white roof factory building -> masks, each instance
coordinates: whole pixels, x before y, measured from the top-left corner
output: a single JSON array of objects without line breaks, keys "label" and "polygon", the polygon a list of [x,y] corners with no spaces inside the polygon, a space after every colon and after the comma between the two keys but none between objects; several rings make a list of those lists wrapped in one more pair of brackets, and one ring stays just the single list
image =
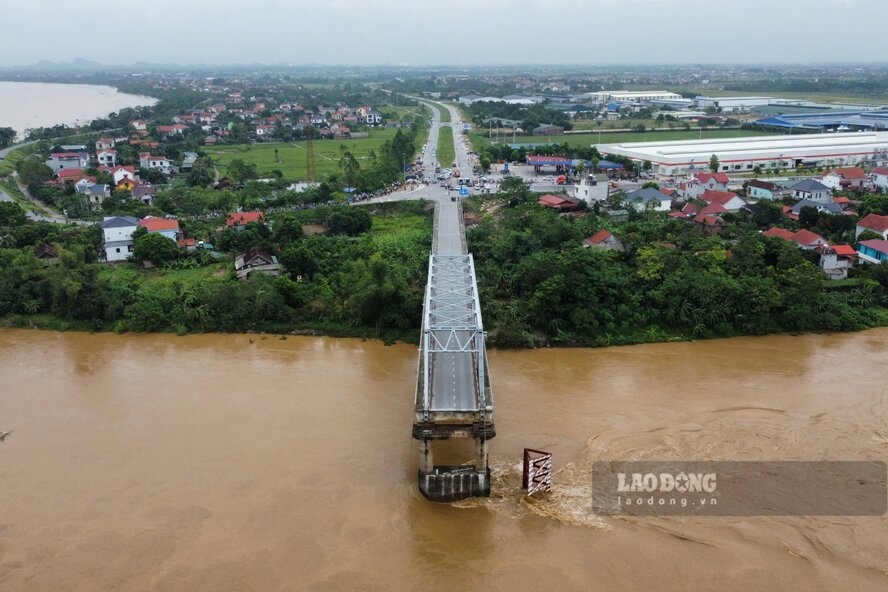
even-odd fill
[{"label": "white roof factory building", "polygon": [[720,172],[743,172],[752,171],[756,165],[765,170],[769,169],[823,166],[850,166],[867,162],[875,164],[888,162],[888,132],[859,132],[795,135],[760,136],[737,138],[604,144],[596,146],[602,155],[620,155],[639,162],[650,161],[653,166],[653,172],[665,175],[680,175],[695,171],[708,170],[711,156],[715,154],[720,162]]}]

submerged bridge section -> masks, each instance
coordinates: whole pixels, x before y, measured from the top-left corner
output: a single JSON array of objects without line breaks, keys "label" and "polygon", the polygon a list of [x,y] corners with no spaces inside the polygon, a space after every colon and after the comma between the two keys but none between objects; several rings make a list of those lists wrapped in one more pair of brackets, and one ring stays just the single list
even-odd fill
[{"label": "submerged bridge section", "polygon": [[[413,437],[420,442],[419,488],[424,495],[433,501],[453,501],[474,496],[485,496],[490,494],[490,474],[488,462],[488,441],[495,436],[493,417],[493,401],[488,372],[485,341],[473,259],[466,251],[464,226],[459,203],[442,200],[438,202],[433,252],[430,256],[428,281],[425,296],[415,406]],[[452,438],[473,438],[475,443],[474,463],[455,466],[438,466],[434,464],[434,442]]]}]

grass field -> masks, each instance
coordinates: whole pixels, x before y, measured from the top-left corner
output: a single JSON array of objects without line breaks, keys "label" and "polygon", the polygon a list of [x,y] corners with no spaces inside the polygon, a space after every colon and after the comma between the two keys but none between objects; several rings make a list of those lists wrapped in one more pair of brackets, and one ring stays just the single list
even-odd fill
[{"label": "grass field", "polygon": [[19,189],[15,182],[10,179],[6,181],[0,181],[0,188],[8,195],[24,210],[27,212],[29,211],[37,214],[44,215],[47,213],[31,202],[27,200]]},{"label": "grass field", "polygon": [[455,160],[455,150],[452,131],[450,127],[444,127],[439,130],[438,139],[436,150],[436,157],[441,166],[445,168],[449,168]]},{"label": "grass field", "polygon": [[441,120],[443,123],[447,123],[451,122],[451,115],[449,109],[440,105],[436,104],[435,106],[438,110],[441,116]]},{"label": "grass field", "polygon": [[[682,140],[698,139],[702,136],[700,130],[663,131],[639,133],[635,132],[626,132],[604,133],[600,134],[601,144],[609,144],[627,142]],[[515,143],[522,144],[541,144],[550,143],[567,144],[571,146],[588,146],[598,144],[599,137],[598,133],[554,136],[547,137],[541,136],[516,136]],[[734,129],[735,130],[703,129],[702,138],[707,139],[772,135],[774,133],[758,130]],[[479,150],[490,144],[491,140],[479,133],[472,132],[468,135],[474,149]],[[505,142],[512,143],[511,136]]]},{"label": "grass field", "polygon": [[[270,175],[273,170],[280,170],[287,181],[307,180],[306,155],[305,141],[289,143],[272,143],[220,146],[205,149],[224,176],[227,165],[233,160],[242,159],[248,163],[255,163],[261,177]],[[381,145],[395,135],[397,129],[386,128],[370,130],[370,137],[365,139],[314,140],[315,161],[318,177],[339,172],[339,163],[344,149],[350,151],[365,169],[369,164],[371,151],[378,153]],[[275,162],[275,149],[281,162]]]},{"label": "grass field", "polygon": [[176,283],[187,287],[203,280],[224,281],[228,280],[228,275],[218,273],[222,271],[227,272],[233,269],[231,260],[227,258],[217,263],[192,269],[174,270],[142,270],[134,263],[123,263],[105,267],[99,271],[98,277],[133,286],[142,284],[148,287],[173,287]]},{"label": "grass field", "polygon": [[0,176],[13,173],[18,162],[36,153],[37,149],[37,144],[31,144],[26,146],[16,149],[9,153],[1,163],[0,161]]},{"label": "grass field", "polygon": [[376,239],[383,239],[400,236],[407,232],[419,230],[431,233],[432,225],[432,219],[431,215],[408,212],[394,212],[383,215],[374,215],[372,219],[371,235]]}]

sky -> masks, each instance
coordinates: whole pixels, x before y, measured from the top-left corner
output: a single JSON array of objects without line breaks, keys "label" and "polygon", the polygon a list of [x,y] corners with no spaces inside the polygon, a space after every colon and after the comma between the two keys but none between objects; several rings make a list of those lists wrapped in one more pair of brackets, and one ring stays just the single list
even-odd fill
[{"label": "sky", "polygon": [[888,16],[887,0],[448,0],[444,2],[412,0],[0,0],[4,24],[0,36],[0,66],[28,65],[41,60],[68,62],[78,57],[107,64],[129,64],[137,62],[192,64],[267,64],[402,65],[755,63],[888,62],[888,35],[883,33]]}]

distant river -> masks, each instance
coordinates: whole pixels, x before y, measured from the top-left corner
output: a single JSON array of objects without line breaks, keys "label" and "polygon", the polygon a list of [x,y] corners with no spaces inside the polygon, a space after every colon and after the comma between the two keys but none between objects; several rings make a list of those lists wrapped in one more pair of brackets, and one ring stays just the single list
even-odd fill
[{"label": "distant river", "polygon": [[128,107],[149,106],[158,102],[155,98],[122,93],[113,87],[91,85],[11,82],[0,82],[0,127],[11,127],[21,135],[26,129],[64,124],[87,123],[93,120]]}]

